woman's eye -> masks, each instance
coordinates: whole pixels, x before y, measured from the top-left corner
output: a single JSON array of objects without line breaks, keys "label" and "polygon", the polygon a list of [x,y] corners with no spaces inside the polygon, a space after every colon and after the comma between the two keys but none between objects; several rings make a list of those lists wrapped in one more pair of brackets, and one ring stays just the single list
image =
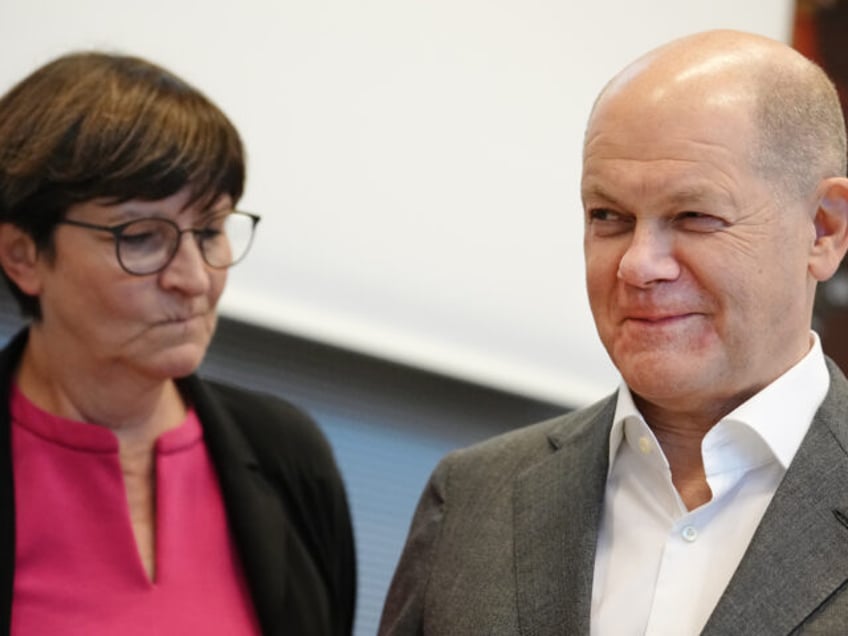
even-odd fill
[{"label": "woman's eye", "polygon": [[221,229],[214,227],[208,226],[194,231],[194,232],[198,239],[204,241],[212,240],[219,237],[222,233]]},{"label": "woman's eye", "polygon": [[121,242],[130,246],[139,246],[154,241],[155,234],[151,232],[139,232],[137,233],[123,233],[120,238]]}]

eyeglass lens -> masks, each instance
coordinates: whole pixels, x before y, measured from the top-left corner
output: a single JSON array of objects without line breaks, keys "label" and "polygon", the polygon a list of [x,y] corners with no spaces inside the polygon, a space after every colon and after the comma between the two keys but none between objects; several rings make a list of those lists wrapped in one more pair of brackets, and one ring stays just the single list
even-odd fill
[{"label": "eyeglass lens", "polygon": [[[176,225],[165,219],[149,218],[136,221],[126,225],[117,243],[119,260],[125,269],[136,274],[148,274],[163,269],[171,260],[179,247],[181,232]],[[234,212],[213,219],[205,226],[187,231],[193,235],[207,264],[217,268],[229,267],[245,256],[251,244],[254,226],[254,219],[246,214]]]}]

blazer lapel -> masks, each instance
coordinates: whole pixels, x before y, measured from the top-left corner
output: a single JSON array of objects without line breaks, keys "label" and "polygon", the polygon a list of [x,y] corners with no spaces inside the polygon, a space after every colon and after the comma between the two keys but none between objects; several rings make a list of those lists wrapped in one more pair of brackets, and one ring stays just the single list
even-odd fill
[{"label": "blazer lapel", "polygon": [[518,614],[522,634],[589,633],[594,554],[607,472],[609,434],[615,407],[615,397],[611,397],[548,436],[552,449],[551,455],[516,477],[514,493],[515,555]]},{"label": "blazer lapel", "polygon": [[253,450],[231,417],[198,379],[193,376],[180,381],[181,386],[191,398],[204,430],[204,438],[217,472],[228,516],[228,520],[242,561],[242,565],[264,634],[281,633],[280,619],[286,604],[286,595],[292,593],[284,573],[288,571],[287,541],[289,537],[289,524],[273,488],[266,480]]},{"label": "blazer lapel", "polygon": [[848,381],[831,362],[831,388],[763,518],[741,562],[705,628],[703,634],[752,633],[787,634],[797,627],[836,590],[848,580],[848,459],[845,452],[848,447]]},{"label": "blazer lapel", "polygon": [[9,634],[11,619],[11,609],[14,584],[16,516],[15,511],[13,473],[12,467],[11,426],[9,396],[13,378],[28,337],[28,331],[25,329],[15,336],[9,344],[0,353],[0,633]]}]

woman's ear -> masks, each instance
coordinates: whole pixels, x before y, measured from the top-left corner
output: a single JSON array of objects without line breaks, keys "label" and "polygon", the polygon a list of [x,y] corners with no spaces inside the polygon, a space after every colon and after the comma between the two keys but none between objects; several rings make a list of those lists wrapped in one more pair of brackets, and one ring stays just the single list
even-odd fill
[{"label": "woman's ear", "polygon": [[819,282],[825,281],[835,274],[842,259],[848,250],[848,178],[838,177],[824,180],[820,189],[821,195],[818,201],[818,206],[813,219],[816,232],[816,238],[811,250],[809,268],[811,275]]},{"label": "woman's ear", "polygon": [[10,223],[0,223],[0,264],[8,277],[26,294],[36,296],[41,292],[40,278],[37,271],[38,251],[32,238],[25,232],[18,227]]}]

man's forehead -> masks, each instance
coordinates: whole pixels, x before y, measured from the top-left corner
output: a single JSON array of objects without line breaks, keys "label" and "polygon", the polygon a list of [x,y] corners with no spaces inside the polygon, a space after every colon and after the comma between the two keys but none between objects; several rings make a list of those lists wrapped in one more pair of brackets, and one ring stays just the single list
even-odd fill
[{"label": "man's forehead", "polygon": [[588,124],[584,140],[583,163],[600,159],[632,160],[640,162],[669,160],[698,162],[705,159],[729,165],[749,160],[756,134],[757,92],[745,81],[716,81],[717,67],[725,65],[727,60],[720,60],[712,69],[691,67],[692,73],[680,80],[681,70],[674,77],[651,71],[609,92],[597,103]]},{"label": "man's forehead", "polygon": [[708,99],[668,99],[657,102],[628,99],[614,99],[598,108],[585,134],[583,162],[609,159],[623,161],[661,161],[665,159],[697,162],[706,158],[728,164],[749,158],[754,144],[756,130],[753,101],[744,96],[728,93],[715,94]]}]

